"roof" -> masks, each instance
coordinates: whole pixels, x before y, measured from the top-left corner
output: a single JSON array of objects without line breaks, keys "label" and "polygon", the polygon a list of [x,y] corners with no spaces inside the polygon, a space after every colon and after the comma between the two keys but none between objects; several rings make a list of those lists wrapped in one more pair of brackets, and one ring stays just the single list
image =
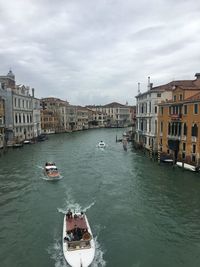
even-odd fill
[{"label": "roof", "polygon": [[182,80],[172,81],[166,84],[157,86],[155,87],[151,87],[153,88],[143,93],[138,94],[136,97],[136,98],[141,96],[152,92],[156,92],[171,91],[179,87],[184,90],[196,90],[200,89],[200,84],[198,83],[198,79],[194,79],[196,80]]},{"label": "roof", "polygon": [[48,170],[52,169],[56,169],[58,168],[54,165],[50,165],[52,166],[46,166],[44,167]]}]

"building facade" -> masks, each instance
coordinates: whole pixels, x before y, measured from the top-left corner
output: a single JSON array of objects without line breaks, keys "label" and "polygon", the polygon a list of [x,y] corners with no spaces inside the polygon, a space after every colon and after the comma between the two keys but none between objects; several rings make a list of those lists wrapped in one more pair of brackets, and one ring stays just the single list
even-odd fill
[{"label": "building facade", "polygon": [[136,105],[136,124],[135,143],[149,150],[157,151],[157,146],[158,142],[157,138],[158,126],[158,104],[165,100],[171,99],[172,95],[172,89],[170,84],[155,87],[151,84],[149,84],[148,87],[149,90],[143,93],[139,93],[136,97],[137,104]]},{"label": "building facade", "polygon": [[196,74],[196,80],[192,81],[183,81],[182,84],[174,85],[172,93],[172,100],[164,102],[159,105],[158,132],[159,148],[162,156],[169,156],[175,160],[184,161],[191,164],[195,165],[199,165],[200,141],[200,75]]}]

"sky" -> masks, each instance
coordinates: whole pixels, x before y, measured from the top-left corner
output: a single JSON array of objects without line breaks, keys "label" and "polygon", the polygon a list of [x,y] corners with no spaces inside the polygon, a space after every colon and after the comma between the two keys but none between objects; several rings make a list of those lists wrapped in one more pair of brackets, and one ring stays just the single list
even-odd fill
[{"label": "sky", "polygon": [[146,92],[149,76],[154,86],[167,83],[173,80],[195,79],[194,74],[200,71],[200,1],[195,0],[142,0],[138,1],[132,0],[14,0],[7,1],[0,0],[0,75],[6,75],[10,68],[15,75],[17,84],[23,84],[35,89],[35,96],[39,98],[46,97],[56,97],[67,101],[73,105],[103,105],[114,101],[123,104],[127,101],[129,105],[135,104],[135,96],[137,95],[139,82],[141,92]]}]

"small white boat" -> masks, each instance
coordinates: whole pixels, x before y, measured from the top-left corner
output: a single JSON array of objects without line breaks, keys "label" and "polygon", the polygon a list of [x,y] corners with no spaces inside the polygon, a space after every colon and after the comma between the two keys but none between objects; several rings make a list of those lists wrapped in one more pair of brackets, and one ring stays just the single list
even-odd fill
[{"label": "small white boat", "polygon": [[194,172],[198,171],[198,168],[195,166],[185,163],[184,164],[181,162],[176,162],[176,164],[178,167],[182,167],[187,170],[194,171]]},{"label": "small white boat", "polygon": [[75,213],[70,215],[69,211],[64,217],[63,230],[63,250],[64,256],[69,265],[73,267],[89,267],[92,262],[94,258],[95,252],[95,244],[89,223],[88,222],[86,215],[81,213]]},{"label": "small white boat", "polygon": [[98,143],[98,148],[105,148],[106,146],[105,142],[101,141]]},{"label": "small white boat", "polygon": [[27,144],[31,144],[31,141],[29,140],[24,140],[24,142],[22,143]]}]

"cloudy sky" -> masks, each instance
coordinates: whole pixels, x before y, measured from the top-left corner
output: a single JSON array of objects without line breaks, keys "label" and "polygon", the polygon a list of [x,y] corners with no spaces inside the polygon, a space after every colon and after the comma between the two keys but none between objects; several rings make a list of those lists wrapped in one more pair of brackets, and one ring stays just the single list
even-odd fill
[{"label": "cloudy sky", "polygon": [[67,100],[72,104],[104,104],[114,101],[125,103],[134,104],[138,82],[140,82],[142,92],[147,90],[147,80],[149,75],[154,85],[164,84],[172,80],[187,79],[194,79],[194,74],[200,71],[200,1],[188,0],[105,0],[0,0],[0,75],[6,75],[11,67],[15,75],[17,84],[28,85],[35,88],[37,97],[43,97],[52,96]]}]

